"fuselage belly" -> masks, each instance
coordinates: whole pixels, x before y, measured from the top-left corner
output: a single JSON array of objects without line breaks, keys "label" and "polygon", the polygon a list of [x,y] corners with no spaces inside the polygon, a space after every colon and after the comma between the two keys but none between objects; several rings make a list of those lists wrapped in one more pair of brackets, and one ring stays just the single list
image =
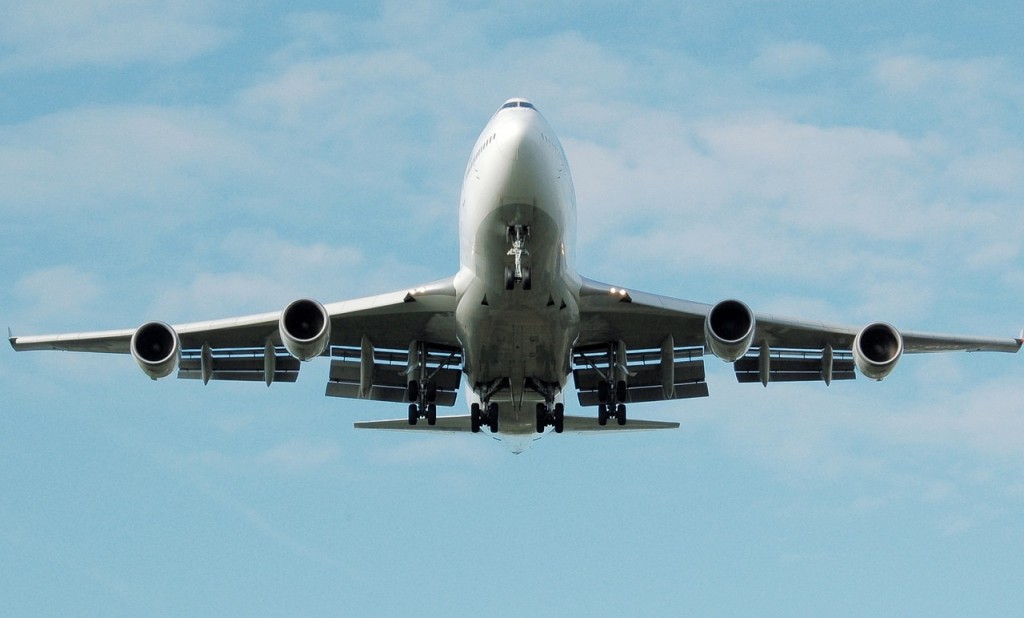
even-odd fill
[{"label": "fuselage belly", "polygon": [[559,402],[570,371],[570,353],[579,331],[578,295],[581,281],[574,268],[575,197],[563,149],[542,116],[531,107],[512,106],[499,110],[478,139],[464,177],[460,215],[460,273],[456,280],[458,296],[456,315],[457,335],[463,347],[463,360],[470,403],[488,402],[498,404],[501,433],[533,433],[535,429],[535,407],[538,402]]}]

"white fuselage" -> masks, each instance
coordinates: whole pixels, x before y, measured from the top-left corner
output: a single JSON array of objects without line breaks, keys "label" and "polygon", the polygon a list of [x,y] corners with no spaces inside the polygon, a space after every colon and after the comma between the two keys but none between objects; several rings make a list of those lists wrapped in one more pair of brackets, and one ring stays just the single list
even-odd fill
[{"label": "white fuselage", "polygon": [[[469,403],[487,401],[498,404],[501,433],[535,433],[535,403],[559,401],[570,371],[570,353],[579,331],[579,291],[581,282],[574,263],[576,216],[575,195],[566,158],[559,141],[543,117],[530,104],[513,99],[494,115],[476,142],[464,177],[460,209],[460,272],[455,281],[458,295],[456,314],[457,335],[462,345]],[[529,234],[520,257],[520,266],[529,272],[529,290],[520,282],[508,290],[506,271],[515,266],[511,233],[517,226]]]}]

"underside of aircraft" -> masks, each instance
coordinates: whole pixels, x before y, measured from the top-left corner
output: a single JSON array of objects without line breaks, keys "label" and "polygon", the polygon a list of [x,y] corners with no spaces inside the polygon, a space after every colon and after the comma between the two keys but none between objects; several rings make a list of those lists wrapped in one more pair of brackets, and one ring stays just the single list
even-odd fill
[{"label": "underside of aircraft", "polygon": [[[634,420],[627,410],[637,403],[709,396],[703,360],[710,355],[732,364],[740,383],[851,380],[858,373],[875,381],[888,377],[904,354],[961,351],[1018,352],[1024,338],[990,338],[901,331],[883,322],[854,327],[754,313],[744,302],[730,299],[713,304],[698,303],[599,282],[579,275],[575,263],[576,200],[567,160],[558,138],[532,103],[512,98],[495,113],[475,144],[464,177],[459,216],[461,266],[455,275],[406,290],[326,304],[304,297],[275,312],[179,325],[151,321],[133,329],[9,338],[14,350],[58,350],[129,354],[153,380],[169,376],[209,381],[294,382],[303,363],[327,356],[330,362],[326,396],[384,401],[403,405],[408,413],[396,420],[356,422],[357,428],[478,432],[484,430],[522,442],[548,430],[575,432],[641,430],[679,427],[675,422]],[[567,416],[564,392],[572,388],[588,415]],[[464,391],[468,414],[438,417],[438,407],[452,407]]]}]

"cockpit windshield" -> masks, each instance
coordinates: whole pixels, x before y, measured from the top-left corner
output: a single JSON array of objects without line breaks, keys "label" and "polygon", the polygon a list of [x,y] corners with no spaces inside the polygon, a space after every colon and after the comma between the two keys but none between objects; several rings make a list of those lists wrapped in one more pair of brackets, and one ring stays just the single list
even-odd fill
[{"label": "cockpit windshield", "polygon": [[515,99],[509,101],[502,105],[501,109],[514,108],[519,107],[523,108],[536,109],[536,107],[531,103],[527,101],[519,99]]}]

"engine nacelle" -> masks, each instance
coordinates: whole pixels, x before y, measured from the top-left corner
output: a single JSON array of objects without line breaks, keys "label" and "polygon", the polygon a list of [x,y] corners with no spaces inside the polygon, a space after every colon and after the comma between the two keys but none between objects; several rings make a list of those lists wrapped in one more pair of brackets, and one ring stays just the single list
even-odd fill
[{"label": "engine nacelle", "polygon": [[853,352],[855,363],[862,375],[870,379],[879,381],[886,377],[894,369],[904,350],[902,337],[898,330],[886,323],[874,323],[863,328],[857,335],[854,341]]},{"label": "engine nacelle", "polygon": [[181,347],[179,338],[175,330],[166,323],[153,321],[143,324],[134,333],[130,342],[130,353],[144,372],[151,378],[155,380],[169,376],[178,366],[181,353]]},{"label": "engine nacelle", "polygon": [[330,318],[324,306],[313,299],[299,299],[289,304],[282,313],[279,322],[279,329],[283,343],[290,354],[301,361],[308,361],[321,355],[328,347],[330,340]]},{"label": "engine nacelle", "polygon": [[755,331],[755,319],[753,313],[747,305],[737,300],[725,300],[714,305],[707,315],[705,322],[705,340],[708,346],[716,356],[727,362],[733,362],[743,357],[749,350],[752,344]]}]

